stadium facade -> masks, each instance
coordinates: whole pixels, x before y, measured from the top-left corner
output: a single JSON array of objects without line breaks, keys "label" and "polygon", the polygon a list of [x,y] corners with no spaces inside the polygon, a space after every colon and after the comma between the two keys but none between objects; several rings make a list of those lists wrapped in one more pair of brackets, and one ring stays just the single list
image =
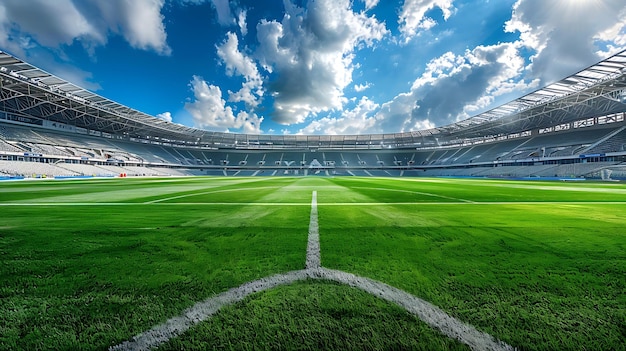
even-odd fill
[{"label": "stadium facade", "polygon": [[213,132],[179,125],[156,118],[93,93],[0,51],[0,178],[31,177],[57,177],[137,175],[232,175],[309,176],[313,175],[536,177],[566,179],[597,178],[626,180],[626,51],[621,52],[564,79],[486,112],[456,123],[432,129],[403,133],[354,135],[266,135]]}]

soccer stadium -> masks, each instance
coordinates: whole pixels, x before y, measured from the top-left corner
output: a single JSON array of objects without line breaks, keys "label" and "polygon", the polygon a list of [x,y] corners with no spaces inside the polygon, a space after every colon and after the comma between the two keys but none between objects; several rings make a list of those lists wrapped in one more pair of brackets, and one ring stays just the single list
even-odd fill
[{"label": "soccer stadium", "polygon": [[621,51],[578,72],[487,111],[447,125],[408,132],[344,135],[253,134],[210,131],[163,120],[95,93],[0,50],[0,278],[0,350],[144,350],[267,349],[290,350],[626,350],[626,51]]},{"label": "soccer stadium", "polygon": [[163,121],[85,90],[5,53],[0,54],[0,73],[2,77],[2,108],[0,138],[2,153],[0,168],[3,177],[20,178],[143,176],[297,176],[418,177],[436,176],[530,178],[549,180],[568,180],[591,179],[614,180],[626,179],[626,126],[625,122],[626,88],[626,52],[623,51],[569,77],[486,112],[453,124],[433,129],[404,133],[369,135],[254,135],[205,131]]},{"label": "soccer stadium", "polygon": [[624,349],[626,312],[624,252],[626,188],[620,181],[626,179],[626,52],[621,52],[562,80],[472,118],[440,128],[407,133],[372,135],[257,135],[209,132],[163,121],[85,90],[6,53],[0,54],[0,173],[7,182],[1,182],[2,318],[0,342],[3,349],[281,349],[589,349]]}]

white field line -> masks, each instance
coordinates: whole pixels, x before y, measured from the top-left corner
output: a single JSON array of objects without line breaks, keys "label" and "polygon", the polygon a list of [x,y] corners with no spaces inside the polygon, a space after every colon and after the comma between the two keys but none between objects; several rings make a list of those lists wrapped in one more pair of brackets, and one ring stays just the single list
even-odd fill
[{"label": "white field line", "polygon": [[310,221],[308,237],[306,260],[306,269],[315,269],[321,267],[321,256],[320,252],[319,231],[318,219],[317,202],[317,191],[313,191],[312,194]]},{"label": "white field line", "polygon": [[499,187],[514,188],[541,190],[567,191],[580,192],[588,192],[611,193],[626,194],[626,189],[614,189],[614,187],[620,187],[623,185],[606,183],[600,184],[590,184],[571,186],[556,185],[557,183],[553,182],[531,181],[517,181],[490,179],[481,180],[479,179],[464,179],[460,178],[444,179],[427,179],[403,178],[394,178],[395,180],[409,182],[426,182],[449,183],[455,184],[464,183],[473,186]]},{"label": "white field line", "polygon": [[264,189],[273,189],[280,188],[280,186],[268,186],[266,187],[242,188],[241,188],[214,190],[203,192],[194,193],[174,196],[165,198],[161,198],[156,200],[145,202],[143,204],[153,204],[162,202],[172,200],[188,197],[218,193],[226,192],[241,191],[251,190]]},{"label": "white field line", "polygon": [[218,312],[223,307],[235,303],[242,300],[249,295],[258,292],[264,291],[275,287],[292,283],[299,280],[303,280],[307,278],[308,274],[306,270],[300,270],[272,276],[246,283],[236,288],[234,288],[198,303],[184,311],[182,315],[169,319],[165,323],[158,325],[147,331],[135,336],[130,340],[109,348],[109,350],[149,350],[158,346],[172,338],[182,334],[194,325],[208,319]]},{"label": "white field line", "polygon": [[457,201],[469,203],[473,203],[474,201],[458,198],[450,197],[443,195],[436,194],[423,192],[412,191],[408,190],[394,189],[383,188],[363,187],[352,187],[350,188],[363,189],[367,189],[385,191],[395,192],[399,192],[415,194],[423,195],[433,197],[437,197],[455,201]]},{"label": "white field line", "polygon": [[199,202],[153,203],[146,203],[142,202],[138,203],[122,202],[79,202],[35,203],[0,203],[0,207],[19,206],[27,207],[32,206],[179,206],[183,205],[204,206],[273,206],[310,206],[310,203],[283,203],[251,202],[219,202],[215,203],[211,202]]},{"label": "white field line", "polygon": [[403,308],[408,312],[416,316],[424,322],[437,329],[446,336],[457,340],[467,345],[473,350],[515,350],[512,346],[497,340],[489,334],[480,331],[472,326],[461,321],[451,316],[436,306],[430,303],[404,291],[381,282],[342,271],[320,268],[315,272],[319,275],[318,279],[330,280],[360,289],[370,294],[395,304]]},{"label": "white field line", "polygon": [[521,189],[527,189],[547,191],[560,191],[601,193],[618,194],[626,194],[626,189],[618,189],[606,187],[599,187],[581,186],[578,184],[580,186],[571,186],[555,185],[551,184],[547,185],[526,184],[499,182],[485,182],[481,183],[466,183],[466,184],[475,186],[490,187],[512,188]]},{"label": "white field line", "polygon": [[411,205],[409,206],[418,205],[416,206],[425,205],[440,205],[461,206],[484,205],[626,205],[626,201],[596,201],[584,202],[578,201],[574,202],[558,201],[543,202],[541,201],[521,201],[523,202],[512,201],[508,202],[504,201],[499,201],[497,202],[395,202],[381,203],[377,202],[361,203],[318,203],[319,206],[375,206],[398,205]]},{"label": "white field line", "polygon": [[450,316],[438,307],[404,291],[390,286],[381,282],[340,271],[322,268],[319,241],[319,229],[317,205],[317,191],[312,191],[312,197],[305,270],[293,271],[256,280],[245,284],[200,302],[183,312],[181,316],[173,317],[164,323],[134,337],[129,341],[110,347],[110,351],[125,350],[147,350],[157,347],[163,343],[186,332],[193,326],[212,317],[223,307],[240,301],[252,294],[305,279],[329,280],[360,289],[368,293],[400,306],[429,325],[437,329],[445,335],[468,345],[473,350],[514,350],[511,346],[495,339],[488,334],[479,331],[472,326]]},{"label": "white field line", "polygon": [[[7,203],[0,202],[0,207],[15,207],[60,206],[187,206],[191,205],[196,206],[310,206],[310,203],[290,202],[187,202],[165,203],[154,203],[106,202],[47,202],[27,203],[23,202],[17,203],[5,202]],[[564,201],[508,201],[510,202],[501,201],[499,202],[384,202],[348,202],[326,203],[318,203],[318,206],[400,206],[404,205],[409,206],[436,206],[440,205],[451,206],[484,205],[626,205],[626,201],[591,201],[587,202],[577,201],[570,202]]]},{"label": "white field line", "polygon": [[354,180],[366,182],[371,182],[372,179],[383,180],[388,180],[392,179],[395,180],[407,181],[427,183],[445,183],[450,182],[443,178],[433,178],[411,177],[397,177],[393,178],[389,177],[364,177],[358,176],[360,177],[349,177],[350,180]]},{"label": "white field line", "polygon": [[159,325],[147,331],[135,336],[130,340],[108,348],[112,351],[125,350],[147,350],[155,348],[171,339],[184,333],[193,326],[210,318],[214,315],[223,307],[240,301],[252,294],[307,279],[329,280],[357,288],[399,306],[449,337],[466,344],[473,350],[515,350],[511,346],[497,340],[488,334],[479,331],[472,326],[450,316],[437,307],[415,296],[381,282],[340,271],[321,268],[289,272],[264,278],[247,283],[198,303],[184,311],[182,315],[174,317]]}]

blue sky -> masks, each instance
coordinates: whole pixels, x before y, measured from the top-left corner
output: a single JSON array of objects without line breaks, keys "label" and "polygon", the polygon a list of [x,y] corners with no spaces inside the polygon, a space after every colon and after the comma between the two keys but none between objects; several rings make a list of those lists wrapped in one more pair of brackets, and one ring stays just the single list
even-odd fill
[{"label": "blue sky", "polygon": [[622,0],[309,0],[260,1],[252,0],[3,0],[0,4],[0,49],[105,97],[171,122],[209,130],[269,134],[349,134],[405,132],[445,125],[483,112],[576,72],[626,48],[626,3]]}]

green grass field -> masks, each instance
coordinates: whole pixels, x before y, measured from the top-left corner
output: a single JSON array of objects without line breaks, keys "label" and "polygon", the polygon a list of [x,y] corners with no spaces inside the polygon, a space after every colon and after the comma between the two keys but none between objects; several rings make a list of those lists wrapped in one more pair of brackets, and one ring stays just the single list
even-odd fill
[{"label": "green grass field", "polygon": [[[461,179],[389,178],[207,178],[199,177],[0,182],[0,350],[105,350],[178,315],[197,302],[253,280],[304,268],[312,192],[317,191],[322,266],[382,281],[432,303],[454,317],[521,350],[626,350],[626,185],[613,183],[575,183]],[[159,350],[222,349],[412,349],[432,350],[467,349],[464,345],[443,335],[403,309],[354,288],[313,279],[259,293],[221,310],[216,316],[191,328],[188,332],[160,346]]]}]

